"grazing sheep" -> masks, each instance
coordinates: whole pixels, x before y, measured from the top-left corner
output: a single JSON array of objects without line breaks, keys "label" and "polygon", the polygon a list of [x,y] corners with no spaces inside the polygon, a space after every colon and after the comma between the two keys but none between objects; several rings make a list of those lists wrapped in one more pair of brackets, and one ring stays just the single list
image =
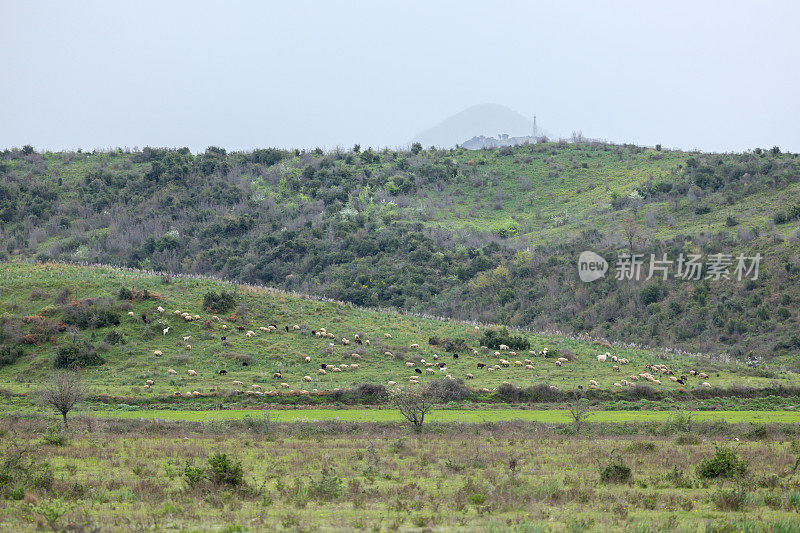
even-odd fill
[{"label": "grazing sheep", "polygon": [[128,316],[132,318],[135,317],[135,313],[133,311],[129,311],[128,314]]},{"label": "grazing sheep", "polygon": [[711,384],[708,382],[704,382],[703,381],[702,386],[707,388],[711,388]]},{"label": "grazing sheep", "polygon": [[342,338],[341,341],[342,345],[346,346],[350,344],[350,340],[346,338]]},{"label": "grazing sheep", "polygon": [[253,337],[255,334],[255,332],[251,331],[247,331],[246,333],[246,337],[249,338]]},{"label": "grazing sheep", "polygon": [[435,373],[435,370],[431,368],[427,368],[425,369],[426,373],[433,374]]},{"label": "grazing sheep", "polygon": [[341,369],[337,367],[334,367],[330,369],[332,372],[341,372]]},{"label": "grazing sheep", "polygon": [[176,315],[180,315],[182,314],[181,311],[177,310],[176,309],[173,313]]},{"label": "grazing sheep", "polygon": [[163,352],[159,350],[156,350],[152,353],[156,356],[162,356],[163,354]]},{"label": "grazing sheep", "polygon": [[474,379],[474,375],[470,373],[467,373],[465,377],[467,378],[465,379]]},{"label": "grazing sheep", "polygon": [[393,356],[392,352],[388,351],[387,351],[383,353],[385,354],[383,355],[390,357],[391,357]]},{"label": "grazing sheep", "polygon": [[311,362],[311,360],[310,356],[306,356],[304,359],[306,363]]},{"label": "grazing sheep", "polygon": [[391,381],[388,381],[387,385],[392,386],[398,384],[394,381],[390,380]]},{"label": "grazing sheep", "polygon": [[414,365],[414,363],[412,362],[407,362],[404,364],[408,367],[413,367]]},{"label": "grazing sheep", "polygon": [[185,349],[190,351],[192,348],[192,346],[187,344],[185,347]]},{"label": "grazing sheep", "polygon": [[367,339],[363,342],[368,346],[370,345],[370,341],[371,340]]},{"label": "grazing sheep", "polygon": [[388,339],[391,339],[392,337],[393,336],[389,333],[384,333],[384,337]]},{"label": "grazing sheep", "polygon": [[621,383],[615,383],[612,385],[616,388],[622,388],[622,387]]},{"label": "grazing sheep", "polygon": [[188,375],[195,376],[197,375],[197,372],[194,370],[190,369],[187,371]]},{"label": "grazing sheep", "polygon": [[170,327],[168,327],[162,330],[163,335],[167,335],[169,333]]},{"label": "grazing sheep", "polygon": [[146,385],[150,386],[154,385],[154,381],[152,379],[148,379],[146,382]]},{"label": "grazing sheep", "polygon": [[678,380],[678,378],[674,376],[669,376],[669,380],[673,382],[677,382]]},{"label": "grazing sheep", "polygon": [[593,379],[589,381],[589,385],[594,386],[598,386],[598,384],[596,380]]},{"label": "grazing sheep", "polygon": [[225,324],[224,323],[221,327],[222,330],[227,330],[228,328],[229,327]]},{"label": "grazing sheep", "polygon": [[216,315],[212,315],[212,317],[211,317],[214,321],[218,321],[220,320],[218,316]]},{"label": "grazing sheep", "polygon": [[534,366],[530,364],[529,364],[524,367],[529,370],[534,370]]},{"label": "grazing sheep", "polygon": [[514,363],[515,366],[519,366],[519,367],[523,366],[523,365],[522,361],[518,360],[515,360]]},{"label": "grazing sheep", "polygon": [[244,384],[242,382],[238,380],[235,380],[231,383],[235,386],[240,386]]},{"label": "grazing sheep", "polygon": [[311,382],[313,381],[311,377],[307,375],[303,378],[305,382]]},{"label": "grazing sheep", "polygon": [[555,361],[556,366],[562,366],[562,362],[558,360]]},{"label": "grazing sheep", "polygon": [[616,362],[618,361],[618,357],[616,356],[612,356],[611,358],[612,362]]},{"label": "grazing sheep", "polygon": [[410,349],[415,349],[419,348],[419,344],[415,343],[413,343],[410,345]]},{"label": "grazing sheep", "polygon": [[183,341],[186,342],[192,338],[190,334],[189,336],[185,336],[183,337]]},{"label": "grazing sheep", "polygon": [[157,308],[157,312],[161,313],[165,313],[163,312],[165,311],[163,307],[159,306]]},{"label": "grazing sheep", "polygon": [[597,360],[602,363],[606,361],[607,359],[607,354],[599,354],[601,355],[597,355]]},{"label": "grazing sheep", "polygon": [[500,352],[499,351],[496,351],[492,354],[497,357],[499,357],[500,356]]},{"label": "grazing sheep", "polygon": [[326,370],[322,369],[319,369],[318,368],[317,373],[323,375],[327,373]]},{"label": "grazing sheep", "polygon": [[705,373],[700,373],[699,372],[698,377],[702,379],[707,379],[708,377],[709,376]]},{"label": "grazing sheep", "polygon": [[409,380],[410,385],[411,384],[417,384],[419,383],[417,379],[411,378]]},{"label": "grazing sheep", "polygon": [[619,365],[613,365],[611,370],[618,371],[620,370]]},{"label": "grazing sheep", "polygon": [[660,385],[661,383],[661,381],[659,380],[655,379],[654,378],[653,383]]},{"label": "grazing sheep", "polygon": [[168,374],[175,375],[177,374],[177,370],[176,372],[175,370],[171,368],[167,370]]},{"label": "grazing sheep", "polygon": [[201,318],[201,316],[199,315],[194,315],[193,318],[197,320],[200,320]]},{"label": "grazing sheep", "polygon": [[353,363],[354,364],[350,364],[350,368],[353,369],[358,369],[360,367],[359,364]]},{"label": "grazing sheep", "polygon": [[273,374],[273,378],[276,379],[282,379],[282,374],[280,372],[276,372]]},{"label": "grazing sheep", "polygon": [[569,360],[567,358],[561,357],[556,360],[559,361],[562,363],[567,363]]},{"label": "grazing sheep", "polygon": [[504,344],[500,344],[502,345],[499,345],[499,350],[509,350],[509,346]]},{"label": "grazing sheep", "polygon": [[173,396],[180,396],[183,394],[179,391],[175,391],[173,394]]},{"label": "grazing sheep", "polygon": [[633,381],[637,381],[639,380],[639,376],[635,375],[630,375],[629,378]]}]

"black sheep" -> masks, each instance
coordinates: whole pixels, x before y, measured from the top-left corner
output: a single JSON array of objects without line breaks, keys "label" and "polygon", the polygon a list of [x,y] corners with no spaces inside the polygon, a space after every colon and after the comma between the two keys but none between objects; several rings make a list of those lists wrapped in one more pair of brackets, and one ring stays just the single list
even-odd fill
[{"label": "black sheep", "polygon": [[225,341],[227,340],[226,336],[221,336],[221,341]]},{"label": "black sheep", "polygon": [[285,326],[285,331],[288,332],[289,332],[289,326],[287,326],[289,325]]},{"label": "black sheep", "polygon": [[415,368],[415,372],[419,374],[423,373],[422,372],[420,368]]},{"label": "black sheep", "polygon": [[327,365],[328,364],[323,364],[325,363],[321,364],[320,363],[320,368],[322,369],[326,369]]},{"label": "black sheep", "polygon": [[227,370],[223,369],[218,372],[219,375],[224,375],[228,373]]},{"label": "black sheep", "polygon": [[141,316],[144,323],[146,323],[146,324],[150,322],[148,318],[147,319],[146,314],[143,313]]},{"label": "black sheep", "polygon": [[453,354],[453,359],[458,359],[459,357],[459,355],[457,354]]},{"label": "black sheep", "polygon": [[483,363],[477,363],[477,368],[480,369],[484,368],[487,365]]},{"label": "black sheep", "polygon": [[243,361],[242,364],[242,366],[247,367],[245,366],[249,366],[249,363],[247,361]]}]

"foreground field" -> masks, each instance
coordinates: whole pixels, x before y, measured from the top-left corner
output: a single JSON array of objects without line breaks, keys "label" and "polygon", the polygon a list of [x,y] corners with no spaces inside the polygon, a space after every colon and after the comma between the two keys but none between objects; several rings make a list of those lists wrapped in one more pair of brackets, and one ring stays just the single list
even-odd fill
[{"label": "foreground field", "polygon": [[[89,420],[76,421],[65,441],[40,420],[13,421],[3,420],[3,475],[13,471],[16,456],[29,467],[30,477],[1,477],[6,498],[0,517],[0,529],[22,531],[43,528],[105,531],[136,530],[270,531],[435,530],[492,531],[800,531],[800,479],[792,473],[798,455],[786,440],[788,427],[753,432],[747,425],[694,425],[681,433],[645,425],[619,426],[616,430],[590,425],[586,436],[570,436],[567,427],[531,424],[434,426],[417,437],[394,425],[278,424],[258,420],[212,424]],[[744,476],[712,478],[699,466],[721,446],[746,464]],[[241,461],[242,484],[238,484],[237,461]],[[626,436],[607,436],[610,430]]]}]

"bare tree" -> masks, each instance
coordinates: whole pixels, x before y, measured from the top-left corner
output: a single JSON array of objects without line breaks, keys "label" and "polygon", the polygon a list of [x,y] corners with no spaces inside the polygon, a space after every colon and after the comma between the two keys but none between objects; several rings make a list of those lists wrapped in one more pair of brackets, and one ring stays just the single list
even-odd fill
[{"label": "bare tree", "polygon": [[583,398],[583,391],[580,389],[574,391],[573,401],[569,404],[569,412],[573,419],[575,434],[579,434],[588,416],[590,411],[588,401]]},{"label": "bare tree", "polygon": [[420,387],[411,388],[393,389],[391,398],[403,417],[412,424],[416,432],[420,432],[426,415],[435,407],[436,399],[428,391]]},{"label": "bare tree", "polygon": [[68,427],[68,423],[67,416],[70,410],[85,397],[85,390],[77,373],[69,371],[55,373],[51,382],[41,390],[41,400],[45,405],[49,406],[62,415],[64,427]]},{"label": "bare tree", "polygon": [[621,227],[623,234],[628,242],[629,248],[632,252],[634,248],[634,241],[636,240],[639,233],[639,229],[635,219],[629,218],[622,221]]}]

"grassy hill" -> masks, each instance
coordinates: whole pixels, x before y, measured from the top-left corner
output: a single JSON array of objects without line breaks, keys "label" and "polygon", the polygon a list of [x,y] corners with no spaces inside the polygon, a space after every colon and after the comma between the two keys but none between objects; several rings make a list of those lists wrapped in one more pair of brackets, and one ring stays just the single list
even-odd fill
[{"label": "grassy hill", "polygon": [[[213,147],[195,156],[187,150],[148,149],[85,153],[36,153],[32,148],[5,151],[0,159],[0,233],[6,246],[0,255],[62,261],[83,261],[194,274],[211,274],[242,282],[262,284],[319,295],[364,306],[390,306],[416,312],[580,334],[722,354],[757,365],[767,360],[797,368],[800,349],[798,222],[800,215],[800,159],[795,155],[760,149],[741,154],[708,154],[586,142],[548,143],[493,150],[365,150],[300,152],[271,149],[231,153]],[[576,277],[576,256],[588,248],[610,258],[622,251],[677,257],[678,253],[763,255],[762,274],[757,282],[689,283],[680,281],[582,284]]]},{"label": "grassy hill", "polygon": [[[703,391],[702,380],[722,389],[733,385],[753,388],[798,385],[797,374],[724,363],[663,350],[648,350],[621,345],[607,346],[586,339],[512,331],[512,335],[522,337],[537,353],[548,348],[549,358],[522,350],[515,356],[504,350],[501,357],[479,349],[487,327],[383,311],[369,310],[334,302],[317,300],[261,287],[238,285],[196,277],[168,277],[127,269],[16,262],[0,264],[0,348],[3,355],[0,379],[10,395],[34,391],[52,373],[56,359],[74,346],[87,363],[81,372],[94,394],[140,401],[170,400],[175,391],[197,391],[229,402],[233,389],[249,390],[254,383],[266,391],[289,391],[280,385],[286,382],[291,390],[330,391],[336,388],[357,388],[365,383],[386,385],[390,380],[406,385],[410,377],[418,376],[422,384],[450,375],[463,380],[474,390],[498,389],[505,381],[522,388],[546,383],[563,390],[589,386],[589,379],[597,380],[601,391],[626,397],[612,384],[644,371],[644,364],[666,364],[677,376],[695,368],[710,374],[707,379],[691,378],[684,388],[663,376],[661,385],[650,383],[655,392]],[[206,293],[235,293],[235,308],[219,314],[219,322],[202,306]],[[611,361],[601,365],[595,355],[608,351],[631,362],[614,372]],[[502,356],[513,364],[491,372],[477,369],[477,363],[498,364]],[[446,369],[427,374],[421,360],[446,363]],[[340,372],[317,373],[321,365],[359,365]],[[464,344],[448,352],[444,344],[430,345],[430,338]],[[189,323],[175,314],[176,310],[202,317]],[[532,359],[534,370],[513,365],[514,360]],[[325,327],[335,338],[323,339],[311,334]],[[555,355],[574,359],[560,367],[555,364]],[[354,342],[356,333],[371,344],[358,346]],[[271,324],[279,325],[274,334],[259,330]],[[237,329],[237,325],[256,332],[252,338]],[[480,396],[488,400],[498,395],[493,390]],[[151,389],[144,387],[148,378],[155,382]],[[351,344],[343,347],[341,338],[351,339]],[[260,398],[247,396],[249,402]]]}]

